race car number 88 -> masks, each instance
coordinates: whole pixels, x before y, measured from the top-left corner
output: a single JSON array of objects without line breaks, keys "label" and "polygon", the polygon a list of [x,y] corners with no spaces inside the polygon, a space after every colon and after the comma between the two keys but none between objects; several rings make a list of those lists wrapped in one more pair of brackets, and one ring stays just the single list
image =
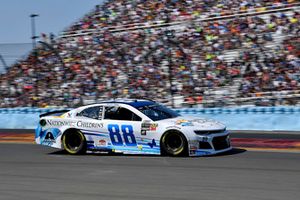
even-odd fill
[{"label": "race car number 88", "polygon": [[109,124],[108,127],[108,129],[111,141],[113,145],[117,146],[121,146],[123,145],[123,139],[124,139],[126,146],[136,146],[136,140],[133,133],[133,127],[130,125],[121,125],[121,131],[123,134],[123,138],[122,140],[122,137],[120,133],[120,129],[119,125],[115,124]]}]

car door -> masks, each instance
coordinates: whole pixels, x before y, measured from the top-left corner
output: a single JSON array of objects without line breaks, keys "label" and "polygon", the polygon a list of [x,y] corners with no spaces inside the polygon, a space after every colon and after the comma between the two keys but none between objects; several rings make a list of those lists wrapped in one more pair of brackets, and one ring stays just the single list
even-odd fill
[{"label": "car door", "polygon": [[129,109],[121,105],[107,105],[104,110],[103,125],[107,130],[111,141],[111,145],[113,146],[115,150],[126,151],[137,150],[137,138],[140,137],[142,118],[133,112]]},{"label": "car door", "polygon": [[80,129],[84,134],[86,138],[87,142],[87,145],[88,149],[105,149],[109,146],[108,145],[109,138],[107,134],[107,131],[102,121],[103,115],[103,111],[104,107],[100,105],[96,105],[98,106],[93,106],[86,108],[77,114],[77,118],[76,127]]}]

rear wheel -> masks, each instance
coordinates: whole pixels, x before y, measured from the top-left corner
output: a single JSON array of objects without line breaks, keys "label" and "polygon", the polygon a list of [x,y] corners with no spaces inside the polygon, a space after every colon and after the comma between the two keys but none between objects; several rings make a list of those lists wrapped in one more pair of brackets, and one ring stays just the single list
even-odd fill
[{"label": "rear wheel", "polygon": [[64,149],[69,153],[73,155],[75,155],[82,154],[86,152],[86,143],[85,136],[78,130],[68,130],[63,136],[62,141]]},{"label": "rear wheel", "polygon": [[170,131],[166,133],[162,136],[161,143],[161,145],[162,155],[173,156],[187,156],[188,154],[188,152],[187,141],[185,137],[181,132],[177,131],[173,130],[175,131]]}]

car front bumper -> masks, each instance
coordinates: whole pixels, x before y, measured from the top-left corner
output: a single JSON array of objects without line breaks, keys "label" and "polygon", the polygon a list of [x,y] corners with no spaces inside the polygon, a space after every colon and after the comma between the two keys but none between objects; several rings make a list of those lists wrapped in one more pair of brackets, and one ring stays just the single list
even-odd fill
[{"label": "car front bumper", "polygon": [[189,155],[192,156],[199,156],[212,155],[222,153],[228,151],[232,149],[229,133],[227,131],[225,132],[220,134],[204,135],[197,135],[195,139],[189,142]]}]

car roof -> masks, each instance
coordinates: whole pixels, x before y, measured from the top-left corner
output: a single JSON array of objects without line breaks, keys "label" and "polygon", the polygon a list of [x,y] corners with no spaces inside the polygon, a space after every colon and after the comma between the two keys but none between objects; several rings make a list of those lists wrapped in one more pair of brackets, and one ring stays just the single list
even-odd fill
[{"label": "car roof", "polygon": [[131,106],[135,108],[138,108],[151,105],[158,104],[154,101],[141,99],[133,99],[135,100],[129,99],[115,99],[117,100],[106,101],[102,101],[96,104],[106,104],[113,103],[126,104]]}]

